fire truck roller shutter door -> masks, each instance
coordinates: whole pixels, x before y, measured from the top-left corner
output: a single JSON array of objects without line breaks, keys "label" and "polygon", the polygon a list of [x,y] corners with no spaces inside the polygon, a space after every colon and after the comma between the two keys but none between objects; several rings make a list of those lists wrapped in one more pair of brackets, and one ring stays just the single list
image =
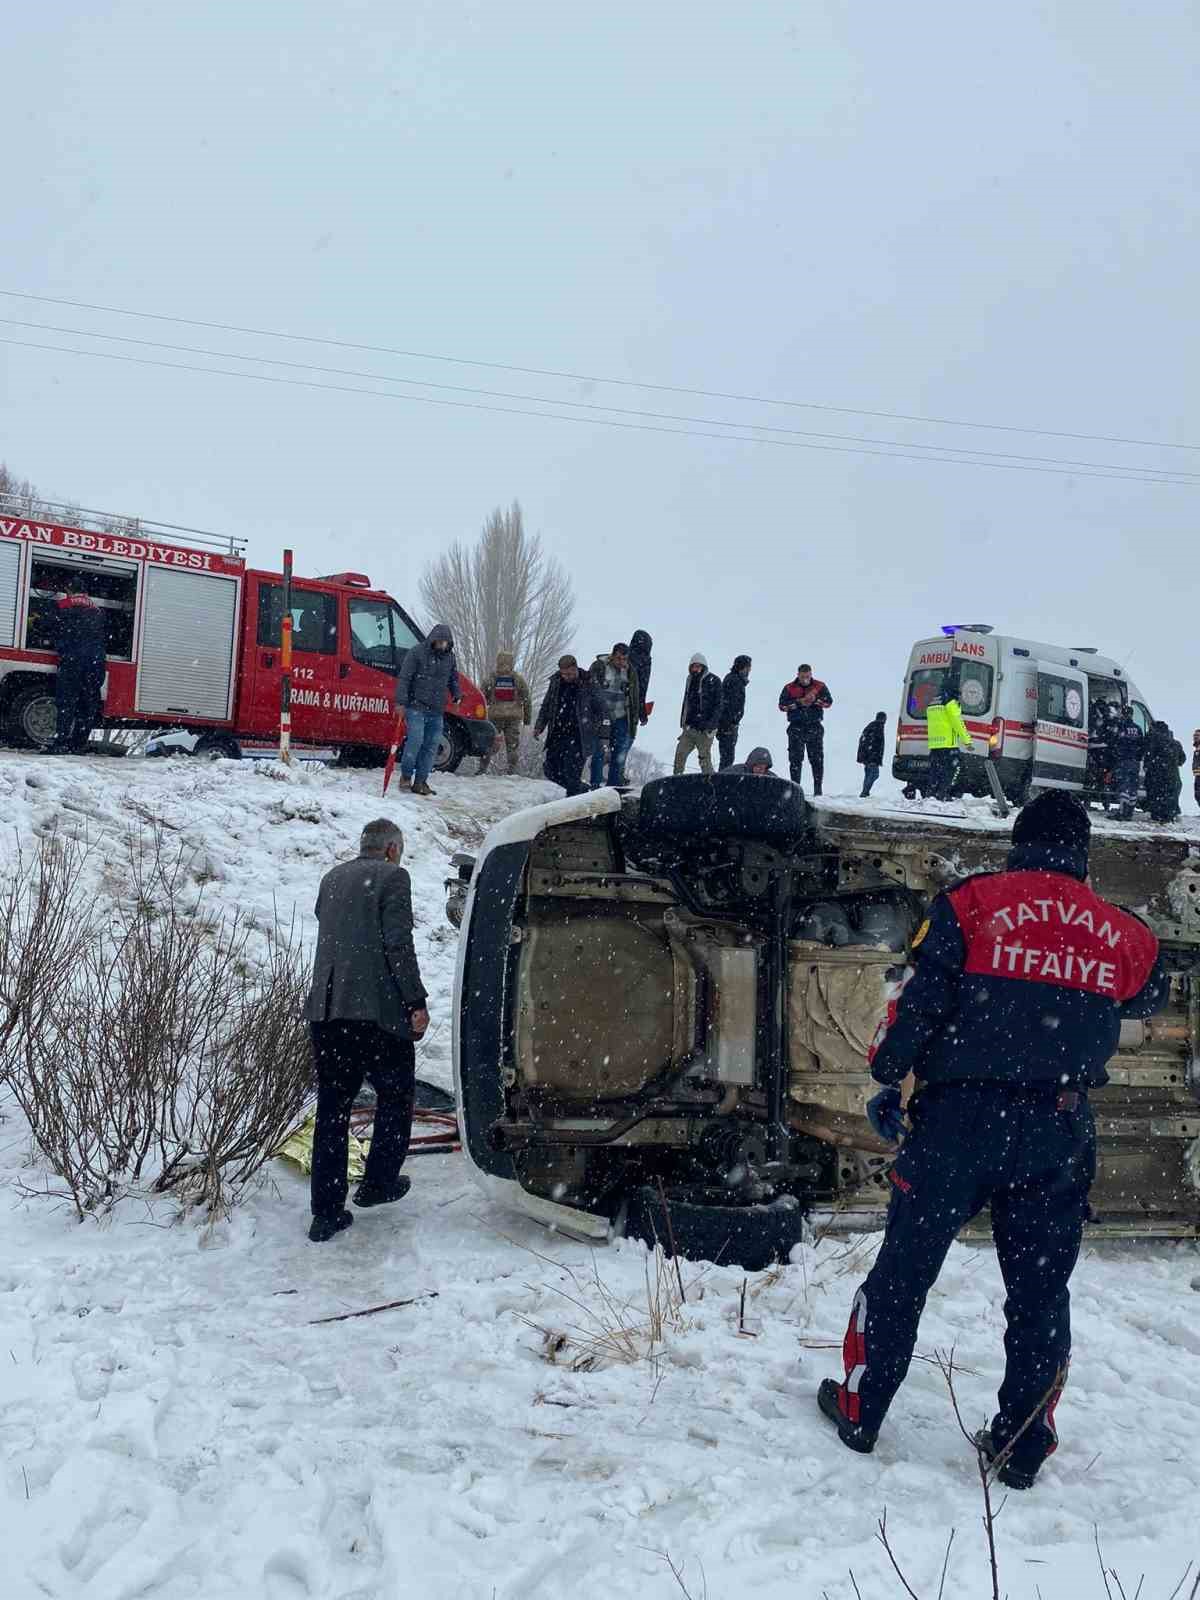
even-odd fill
[{"label": "fire truck roller shutter door", "polygon": [[14,634],[16,619],[19,578],[22,547],[17,541],[0,540],[0,648],[11,648],[14,644]]},{"label": "fire truck roller shutter door", "polygon": [[150,715],[182,713],[199,718],[227,720],[232,714],[239,580],[229,577],[148,565],[145,578],[144,623],[137,682],[136,711]]}]

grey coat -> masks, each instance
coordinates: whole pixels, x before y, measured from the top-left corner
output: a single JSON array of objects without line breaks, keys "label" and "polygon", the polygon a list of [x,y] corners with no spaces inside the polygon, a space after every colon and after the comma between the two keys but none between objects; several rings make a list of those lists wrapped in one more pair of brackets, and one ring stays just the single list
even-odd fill
[{"label": "grey coat", "polygon": [[[411,708],[437,713],[444,712],[447,695],[456,702],[461,696],[451,631],[445,624],[437,624],[431,630],[425,641],[407,650],[398,674],[396,692],[397,709]],[[452,648],[440,653],[433,650],[433,642],[445,640]]]},{"label": "grey coat", "polygon": [[412,1010],[425,1006],[426,997],[413,944],[413,919],[409,873],[402,867],[378,857],[360,857],[332,868],[321,882],[316,905],[319,930],[312,985],[305,1008],[307,1021],[341,1020],[370,1021],[402,1038],[413,1038],[409,1017]]}]

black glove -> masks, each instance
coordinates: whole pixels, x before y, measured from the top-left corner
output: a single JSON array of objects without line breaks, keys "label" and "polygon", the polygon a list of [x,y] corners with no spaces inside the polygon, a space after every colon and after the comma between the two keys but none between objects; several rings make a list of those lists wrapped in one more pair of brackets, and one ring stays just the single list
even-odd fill
[{"label": "black glove", "polygon": [[866,1113],[871,1126],[880,1138],[890,1143],[898,1143],[904,1134],[904,1119],[901,1107],[901,1094],[898,1086],[886,1086],[867,1102]]}]

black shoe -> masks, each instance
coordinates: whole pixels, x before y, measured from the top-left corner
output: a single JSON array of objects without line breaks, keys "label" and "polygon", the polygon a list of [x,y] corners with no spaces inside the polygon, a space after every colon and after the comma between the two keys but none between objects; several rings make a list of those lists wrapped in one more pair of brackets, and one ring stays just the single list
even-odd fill
[{"label": "black shoe", "polygon": [[390,1185],[385,1188],[373,1187],[363,1182],[354,1193],[354,1202],[357,1207],[364,1208],[393,1203],[405,1197],[411,1188],[411,1178],[402,1174]]},{"label": "black shoe", "polygon": [[[1031,1471],[1022,1469],[1015,1465],[1010,1456],[996,1473],[997,1480],[1006,1487],[1016,1490],[1026,1490],[1032,1487],[1037,1475],[1037,1468]],[[975,1441],[989,1465],[994,1463],[1001,1451],[996,1448],[990,1429],[984,1428],[976,1434]]]},{"label": "black shoe", "polygon": [[314,1217],[309,1230],[308,1237],[311,1242],[326,1242],[345,1229],[352,1225],[354,1220],[352,1213],[345,1210],[335,1217]]},{"label": "black shoe", "polygon": [[834,1379],[824,1379],[820,1384],[817,1397],[819,1409],[836,1427],[842,1443],[852,1450],[865,1454],[873,1452],[877,1438],[877,1434],[849,1421],[841,1410],[838,1398],[840,1386]]}]

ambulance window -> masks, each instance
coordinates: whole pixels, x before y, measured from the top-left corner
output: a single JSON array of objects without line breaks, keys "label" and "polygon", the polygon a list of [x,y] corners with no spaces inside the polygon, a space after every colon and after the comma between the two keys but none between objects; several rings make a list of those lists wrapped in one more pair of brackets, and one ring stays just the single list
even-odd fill
[{"label": "ambulance window", "polygon": [[53,651],[56,647],[55,627],[57,600],[72,585],[93,598],[103,612],[106,656],[128,660],[132,657],[133,625],[137,580],[133,570],[98,569],[80,564],[35,558],[32,563],[26,642],[26,648]]},{"label": "ambulance window", "polygon": [[954,672],[956,680],[955,691],[965,716],[979,716],[986,712],[991,704],[994,673],[992,667],[985,663],[960,658],[956,661]]},{"label": "ambulance window", "polygon": [[927,710],[931,701],[942,693],[945,675],[945,668],[931,668],[914,671],[911,675],[907,698],[907,712],[910,717],[922,721],[926,719]]},{"label": "ambulance window", "polygon": [[1080,685],[1075,681],[1039,673],[1038,682],[1038,719],[1078,728],[1082,728],[1084,724],[1084,696]]},{"label": "ambulance window", "polygon": [[1137,701],[1131,703],[1134,722],[1144,734],[1149,732],[1151,721],[1150,715],[1146,707]]},{"label": "ambulance window", "polygon": [[383,601],[351,598],[349,602],[351,643],[353,658],[364,665],[395,674],[398,670],[393,642],[391,609],[388,603]]},{"label": "ambulance window", "polygon": [[[293,650],[298,653],[319,654],[337,654],[337,595],[293,585],[291,610]],[[280,648],[283,598],[282,584],[261,584],[259,588],[257,641],[261,647]]]}]

